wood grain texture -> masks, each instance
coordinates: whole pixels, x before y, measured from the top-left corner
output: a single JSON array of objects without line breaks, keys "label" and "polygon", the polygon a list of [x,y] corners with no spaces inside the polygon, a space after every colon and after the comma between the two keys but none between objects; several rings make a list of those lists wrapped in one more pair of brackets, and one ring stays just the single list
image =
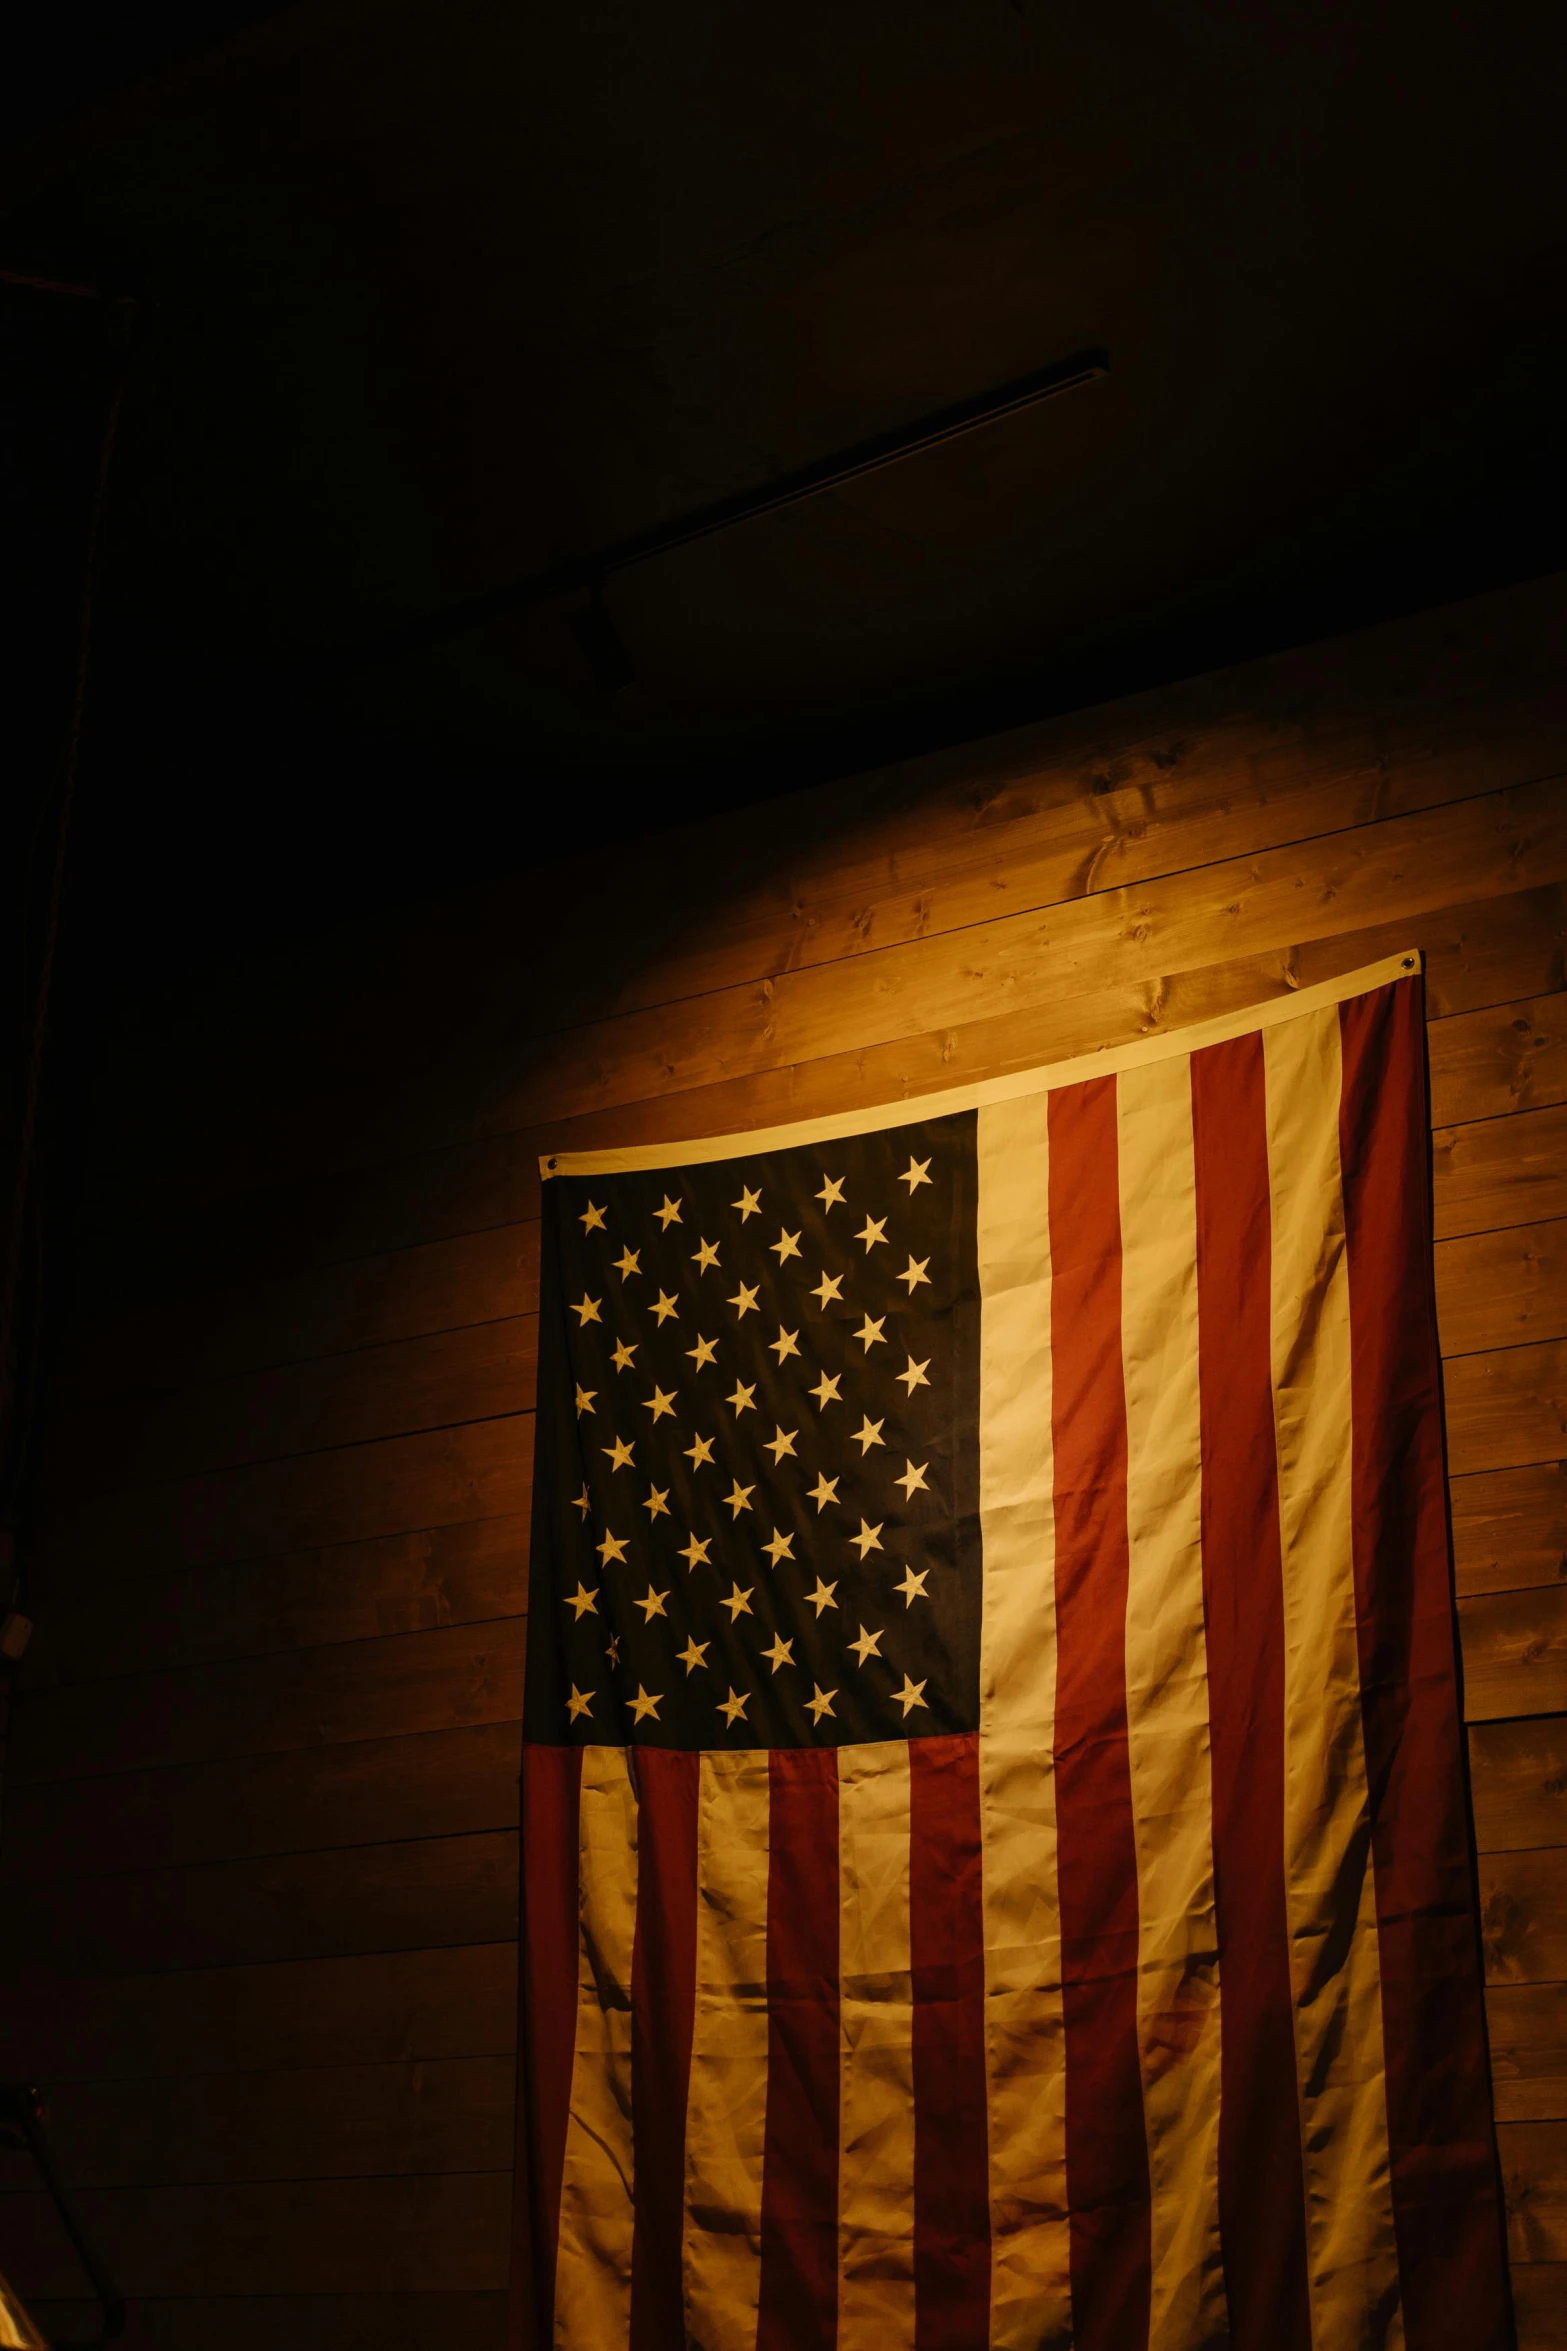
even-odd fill
[{"label": "wood grain texture", "polygon": [[[505,2287],[511,2185],[508,2171],[345,2179],[139,2187],[87,2192],[79,2201],[84,2224],[128,2296],[354,2294],[370,2291],[495,2292]],[[80,2279],[65,2243],[54,2234],[42,2196],[19,2193],[0,2197],[0,2266],[24,2295],[64,2299],[80,2291]]]},{"label": "wood grain texture", "polygon": [[[347,1343],[332,1279],[320,1273],[290,1307],[289,1339],[298,1359],[265,1360],[284,1341],[254,1308],[231,1330],[221,1297],[200,1317],[189,1307],[176,1319],[189,1351],[159,1349],[167,1334],[119,1326],[114,1345],[57,1404],[53,1444],[61,1478],[110,1488],[162,1481],[238,1463],[333,1447],[446,1424],[458,1412],[468,1419],[529,1408],[535,1372],[538,1227],[525,1223],[505,1231],[504,1265],[494,1270],[480,1257],[466,1289],[453,1278],[416,1282],[405,1297],[394,1286],[405,1262],[443,1254],[441,1244],[373,1262],[373,1279],[360,1262],[339,1270],[354,1289],[379,1289],[378,1336]],[[1438,1249],[1437,1269],[1445,1351],[1460,1354],[1527,1335],[1552,1336],[1567,1310],[1567,1219],[1510,1237],[1490,1230]],[[1505,1222],[1515,1179],[1510,1159],[1488,1199],[1480,1177],[1464,1182],[1461,1211],[1451,1206],[1445,1164],[1437,1210]],[[526,1312],[506,1314],[503,1302],[526,1300]]]},{"label": "wood grain texture", "polygon": [[297,1750],[485,1722],[510,1723],[520,1719],[525,1620],[512,1618],[271,1657],[157,1672],[108,1682],[19,1693],[12,1727],[11,1768],[17,1783]]},{"label": "wood grain texture", "polygon": [[219,1471],[183,1482],[61,1501],[40,1532],[40,1549],[67,1604],[85,1577],[107,1583],[139,1581],[146,1573],[212,1567],[282,1552],[325,1548],[401,1536],[410,1530],[504,1516],[526,1517],[531,1494],[532,1416],[530,1412]]},{"label": "wood grain texture", "polygon": [[20,1971],[8,1978],[0,2014],[0,2057],[10,2078],[40,2078],[52,2084],[110,2079],[156,2080],[178,2075],[411,2062],[510,2052],[515,2048],[516,1944],[505,1942],[210,1969],[190,1968],[162,1975],[78,1977],[51,1970]]},{"label": "wood grain texture", "polygon": [[1514,2312],[1518,2335],[1518,2351],[1567,2351],[1567,2264],[1514,2262],[1513,2286]]},{"label": "wood grain texture", "polygon": [[[515,1986],[515,1836],[541,1151],[721,1133],[917,1095],[1170,1029],[1324,980],[1413,943],[1427,952],[1439,1318],[1447,1369],[1455,1554],[1491,2016],[1524,2344],[1567,2343],[1567,745],[1567,582],[1546,582],[648,841],[575,874],[504,878],[463,902],[354,927],[156,1018],[132,1017],[101,1097],[81,1211],[80,1286],[54,1403],[36,1559],[38,1632],[17,1682],[0,1861],[0,2065],[44,2079],[94,2224],[139,2300],[130,2345],[500,2350]],[[66,2299],[77,2281],[21,2175],[0,2165],[0,2265]]]},{"label": "wood grain texture", "polygon": [[85,1328],[76,1344],[60,1404],[67,1411],[75,1400],[228,1378],[234,1375],[536,1312],[538,1303],[538,1231],[536,1219],[469,1231],[381,1254],[353,1253],[343,1262],[312,1266],[238,1287],[158,1302],[140,1312],[105,1317]]},{"label": "wood grain texture", "polygon": [[1567,1984],[1493,1985],[1487,1994],[1487,2019],[1497,2120],[1501,2121],[1556,2120],[1567,2118]]},{"label": "wood grain texture", "polygon": [[[1457,904],[1498,898],[1567,879],[1567,796],[1555,778],[1211,866],[918,940],[542,1037],[483,1087],[477,1073],[465,1096],[468,1123],[496,1132],[691,1094],[722,1081],[786,1074],[843,1057],[844,1035],[854,1037],[856,1058],[898,1049],[885,1065],[862,1059],[855,1093],[860,1103],[955,1081],[914,1047],[1003,1017],[1028,1016],[1026,1062],[1069,1057],[1298,984],[1299,950],[1317,945],[1343,958],[1343,942],[1372,928],[1418,945],[1426,920]],[[1228,1002],[1203,1004],[1190,979],[1229,968]],[[377,1126],[368,1103],[351,1114],[362,1145]],[[455,1138],[438,1124],[419,1138],[430,1148]],[[917,1081],[896,1083],[899,1053]],[[747,1123],[766,1121],[759,1099]]]},{"label": "wood grain texture", "polygon": [[[47,2085],[49,2138],[66,2176],[77,2189],[248,2180],[301,2179],[508,2169],[512,2160],[514,2063],[507,2054],[419,2062],[162,2077],[154,2097],[137,2081]],[[0,2194],[34,2187],[28,2157],[0,2157]]]},{"label": "wood grain texture", "polygon": [[958,933],[875,950],[851,961],[796,971],[689,1003],[637,1011],[547,1040],[504,1104],[506,1125],[708,1085],[722,1076],[807,1063],[835,1050],[846,1029],[869,1047],[921,1036],[939,1025],[985,1018],[999,1000],[1036,1014],[1043,1058],[1067,1058],[1119,1039],[1150,980],[1206,969],[1221,959],[1269,953],[1293,941],[1327,939],[1401,917],[1411,924],[1445,904],[1567,879],[1567,789],[1552,780],[1212,865],[1155,882],[975,924]]},{"label": "wood grain texture", "polygon": [[[170,1298],[386,1252],[538,1216],[539,1153],[728,1131],[909,1095],[1033,1065],[1042,1058],[1033,1017],[1002,1010],[971,1024],[944,1025],[908,1046],[839,1052],[811,1065],[526,1128],[417,1144],[406,1127],[381,1141],[361,1123],[349,1127],[336,1158],[318,1131],[304,1164],[268,1186],[248,1159],[230,1183],[185,1155],[146,1195],[118,1180],[87,1207],[80,1314],[100,1315],[119,1301],[140,1301],[157,1313]],[[1450,1082],[1443,1054],[1444,1023],[1469,1011],[1560,989],[1567,983],[1567,887],[1548,885],[1434,910],[1420,924],[1432,1034],[1433,1105],[1438,1123],[1461,1121],[1505,1107],[1492,1096],[1480,1106],[1461,1069]],[[1394,920],[1322,942],[1291,942],[1275,954],[1228,964],[1202,981],[1167,979],[1144,991],[1131,1034],[1217,1013],[1350,970],[1408,944],[1408,925]]]},{"label": "wood grain texture", "polygon": [[[241,2351],[331,2351],[497,2351],[503,2351],[507,2302],[504,2293],[382,2294],[224,2296],[150,2297],[137,2301],[116,2351]],[[51,2340],[89,2340],[98,2320],[94,2305],[45,2300],[34,2302],[35,2313]]]},{"label": "wood grain texture", "polygon": [[[405,1139],[409,1112],[442,1095],[469,1106],[479,1097],[474,1076],[450,1073],[453,1040],[472,1040],[477,1066],[496,1051],[516,1066],[531,1030],[594,1020],[617,1004],[661,1002],[761,979],[800,957],[793,887],[777,902],[790,943],[782,955],[748,946],[740,963],[720,964],[735,932],[753,933],[757,889],[773,888],[801,855],[800,810],[787,802],[751,812],[743,827],[707,827],[684,843],[639,842],[624,903],[596,867],[591,890],[553,876],[497,888],[410,925],[365,925],[296,956],[300,995],[313,1011],[297,1038],[280,1031],[276,988],[249,974],[127,1060],[127,1088],[191,1159],[186,1071],[206,1073],[205,1139],[245,1133],[247,1164],[286,1155],[294,1140],[278,1107],[323,1096],[336,1134],[374,1139],[360,1102],[345,1097],[344,1074],[363,1069],[365,1101],[396,1141]],[[1082,860],[1060,883],[1071,892],[1097,887],[1106,839],[1147,839],[1150,795],[1181,803],[1208,789],[1220,824],[1220,861],[1267,844],[1247,800],[1320,787],[1325,795],[1358,771],[1380,778],[1371,797],[1340,817],[1383,815],[1432,796],[1403,782],[1467,705],[1481,764],[1460,782],[1478,792],[1552,773],[1560,732],[1550,712],[1539,732],[1539,696],[1560,696],[1548,663],[1531,679],[1495,670],[1483,712],[1478,683],[1459,697],[1429,668],[1420,689],[1430,704],[1397,708],[1396,689],[1347,688],[1348,644],[1325,654],[1314,717],[1265,705],[1279,669],[1264,664],[1154,696],[1141,709],[1130,771],[1122,763],[1128,713],[1117,707],[1008,761],[990,744],[856,785],[835,785],[822,799],[816,858],[838,892],[862,840],[897,892],[920,854],[945,871],[961,834],[978,835],[982,891],[993,898],[1020,852],[1020,833],[1042,809],[1078,802]],[[846,886],[851,918],[841,944],[876,952],[897,933],[867,920],[866,889],[857,877]],[[1188,847],[1109,877],[1120,882],[1207,864]],[[914,927],[932,926],[925,889],[906,894]],[[1244,774],[1217,744],[1249,742]],[[1472,607],[1464,625],[1488,626],[1499,606]],[[1329,669],[1358,707],[1334,704]],[[955,786],[954,828],[940,810]]]},{"label": "wood grain texture", "polygon": [[1455,1359],[1444,1368],[1450,1467],[1455,1477],[1559,1459],[1567,1450],[1567,1342],[1554,1340]]},{"label": "wood grain texture", "polygon": [[28,1657],[39,1679],[68,1682],[234,1658],[247,1658],[515,1615],[525,1607],[528,1527],[523,1514],[421,1528],[396,1535],[282,1553],[111,1585],[96,1581],[67,1599],[37,1627]]},{"label": "wood grain texture", "polygon": [[[84,1492],[139,1489],[252,1463],[330,1450],[531,1410],[537,1358],[537,1316],[532,1314],[459,1326],[177,1386],[61,1402],[44,1502],[55,1482],[79,1505]],[[1567,1285],[1559,1241],[1548,1224],[1537,1228],[1534,1243],[1505,1241],[1489,1228],[1510,1222],[1521,1170],[1529,1162],[1532,1135],[1525,1121],[1517,1137],[1489,1133],[1478,1155],[1464,1130],[1448,1130],[1435,1194],[1439,1225],[1458,1217],[1484,1220],[1490,1255],[1446,1244],[1438,1262],[1439,1294],[1457,1328],[1448,1348],[1508,1344],[1533,1319],[1548,1324]],[[1463,1157],[1463,1177],[1455,1186],[1450,1170]]]},{"label": "wood grain texture", "polygon": [[1554,1716],[1472,1723],[1468,1735],[1476,1841],[1481,1853],[1567,1845],[1567,1716]]},{"label": "wood grain texture", "polygon": [[1495,1005],[1431,1024],[1431,1073],[1435,1114],[1442,1123],[1461,1123],[1567,1101],[1567,996],[1560,992],[1521,1002]]},{"label": "wood grain texture", "polygon": [[516,1826],[521,1722],[503,1721],[260,1756],[13,1785],[8,1798],[0,1868],[0,1904],[19,1885],[71,1876],[79,1871],[140,1870],[309,1849],[445,1836]]},{"label": "wood grain texture", "polygon": [[1470,1722],[1551,1713],[1567,1708],[1567,1589],[1555,1588],[1488,1594],[1461,1599],[1458,1605],[1465,1716]]},{"label": "wood grain texture", "polygon": [[1433,1138],[1436,1237],[1440,1240],[1497,1227],[1543,1221],[1567,1214],[1567,1105],[1558,1105],[1474,1124],[1436,1129]]},{"label": "wood grain texture", "polygon": [[1567,1580],[1567,1463],[1553,1460],[1504,1471],[1477,1474],[1450,1481],[1456,1585],[1460,1594],[1551,1585]]},{"label": "wood grain texture", "polygon": [[133,1490],[250,1463],[334,1450],[407,1433],[439,1429],[532,1410],[537,1354],[537,1315],[530,1314],[318,1357],[257,1372],[87,1403],[76,1418],[62,1411],[42,1482],[42,1508],[48,1508],[56,1481],[77,1495],[85,1490]]},{"label": "wood grain texture", "polygon": [[1506,2123],[1498,2127],[1510,2246],[1515,2259],[1522,2262],[1553,2262],[1567,2260],[1567,2123],[1550,2121]]},{"label": "wood grain texture", "polygon": [[[909,802],[862,785],[802,856],[796,832],[754,835],[748,875],[732,872],[728,902],[715,910],[701,889],[707,856],[667,865],[669,889],[650,910],[641,874],[623,935],[635,948],[586,978],[555,957],[556,984],[537,987],[530,1001],[531,1034],[659,1005],[978,925],[1004,911],[1051,906],[1222,862],[1242,848],[1252,855],[1558,773],[1567,729],[1562,689],[1549,686],[1493,735],[1472,701],[1403,725],[1383,715],[1299,734],[1264,720],[1233,717],[1085,752],[1081,734],[1067,754],[1059,739],[981,748],[987,773]],[[584,874],[581,887],[603,889],[601,878]]]},{"label": "wood grain texture", "polygon": [[0,1967],[9,1976],[33,1969],[79,1976],[209,1968],[507,1940],[517,1932],[517,1840],[515,1832],[474,1832],[150,1871],[122,1871],[25,1884],[10,1890],[0,1922]]},{"label": "wood grain texture", "polygon": [[1481,1927],[1488,1980],[1494,1983],[1552,1982],[1567,1979],[1567,1850],[1549,1849],[1483,1854],[1480,1858]]},{"label": "wood grain texture", "polygon": [[1567,1333],[1567,1219],[1557,1219],[1440,1242],[1434,1252],[1439,1331],[1445,1357],[1498,1349],[1527,1341],[1557,1339]]}]

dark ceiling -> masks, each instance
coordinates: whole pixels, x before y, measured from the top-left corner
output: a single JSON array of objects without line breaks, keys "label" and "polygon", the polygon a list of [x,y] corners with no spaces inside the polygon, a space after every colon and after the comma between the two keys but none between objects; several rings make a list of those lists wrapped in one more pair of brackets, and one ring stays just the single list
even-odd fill
[{"label": "dark ceiling", "polygon": [[[542,10],[464,0],[329,0],[271,15],[188,4],[161,25],[64,12],[8,100],[11,150],[0,158],[0,266],[69,274],[136,297],[140,316],[117,461],[85,805],[84,886],[100,920],[197,956],[578,840],[807,780],[1567,562],[1562,9],[1512,0],[1077,7],[1013,0],[650,9],[613,0]],[[341,669],[364,639],[1093,344],[1112,354],[1106,380],[928,456],[616,578],[608,602],[636,674],[615,697],[595,686],[565,603],[520,613],[421,654]],[[84,411],[79,481],[63,459],[56,549],[75,551],[95,384],[44,296],[5,295],[7,362],[62,386],[56,416]]]}]

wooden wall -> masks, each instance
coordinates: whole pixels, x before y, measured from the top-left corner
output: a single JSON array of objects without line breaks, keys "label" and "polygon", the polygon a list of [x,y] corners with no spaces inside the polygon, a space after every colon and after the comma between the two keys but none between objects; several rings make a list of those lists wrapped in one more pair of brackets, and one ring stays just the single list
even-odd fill
[{"label": "wooden wall", "polygon": [[[704,1133],[882,1100],[1088,1050],[1309,983],[1413,943],[1428,951],[1439,1285],[1493,2053],[1524,2346],[1567,2345],[1567,695],[1567,580],[1537,584],[744,814],[335,939],[127,1030],[101,1094],[81,1256],[81,1311],[65,1356],[38,1534],[37,1635],[16,1690],[0,1855],[0,2066],[47,2084],[59,2149],[137,2310],[133,2343],[170,2351],[498,2345],[506,2274],[518,1748],[540,1148]],[[0,2262],[66,2320],[73,2273],[22,2168],[0,2163]]]}]

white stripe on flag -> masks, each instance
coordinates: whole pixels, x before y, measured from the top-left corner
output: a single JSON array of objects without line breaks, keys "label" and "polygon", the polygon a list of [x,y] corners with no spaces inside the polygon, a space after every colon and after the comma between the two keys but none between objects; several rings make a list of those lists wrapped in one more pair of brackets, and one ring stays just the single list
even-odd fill
[{"label": "white stripe on flag", "polygon": [[695,2351],[753,2351],[758,2326],[764,2146],[769,2046],[767,1971],[771,1768],[766,1750],[701,1755],[697,1861],[698,1916],[693,2037],[688,2101],[683,2265],[688,2338]]},{"label": "white stripe on flag", "polygon": [[1139,1948],[1138,2028],[1150,2175],[1150,2351],[1183,2351],[1223,2341],[1228,2331],[1219,2230],[1218,2155],[1220,2024],[1202,1552],[1201,1424],[1198,1373],[1195,1172],[1189,1059],[1173,1059],[1121,1074],[1117,1081],[1122,1240],[1122,1342],[1127,1424],[1128,1597],[1126,1627],[1126,1690],[1129,1760],[1138,1874]]},{"label": "white stripe on flag", "polygon": [[990,2341],[997,2351],[1041,2351],[1070,2342],[1070,2257],[1066,2186],[1064,2054],[1053,1753],[1056,1657],[1047,1096],[1035,1096],[980,1110],[978,1121],[978,1264],[981,1295],[980,1508],[983,1554],[979,1767],[984,1899],[985,2013],[992,2246]]},{"label": "white stripe on flag", "polygon": [[575,2051],[562,2183],[555,2302],[555,2337],[558,2345],[594,2343],[612,2351],[629,2341],[633,2232],[632,2063],[631,1982],[638,1879],[637,1810],[626,1749],[590,1746],[583,1750],[578,1853],[579,1973]]}]

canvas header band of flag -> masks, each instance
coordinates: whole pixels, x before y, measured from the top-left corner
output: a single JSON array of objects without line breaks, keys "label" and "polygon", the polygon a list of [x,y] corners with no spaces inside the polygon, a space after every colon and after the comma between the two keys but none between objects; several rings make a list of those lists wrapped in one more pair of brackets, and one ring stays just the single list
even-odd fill
[{"label": "canvas header band of flag", "polygon": [[522,2074],[514,2341],[575,2351],[695,2344],[707,2351],[1083,2346],[1083,2351],[1501,2350],[1508,2325],[1459,1731],[1430,1251],[1422,986],[1414,956],[1239,1018],[937,1101],[717,1142],[557,1161],[547,1187],[523,1791]]}]

